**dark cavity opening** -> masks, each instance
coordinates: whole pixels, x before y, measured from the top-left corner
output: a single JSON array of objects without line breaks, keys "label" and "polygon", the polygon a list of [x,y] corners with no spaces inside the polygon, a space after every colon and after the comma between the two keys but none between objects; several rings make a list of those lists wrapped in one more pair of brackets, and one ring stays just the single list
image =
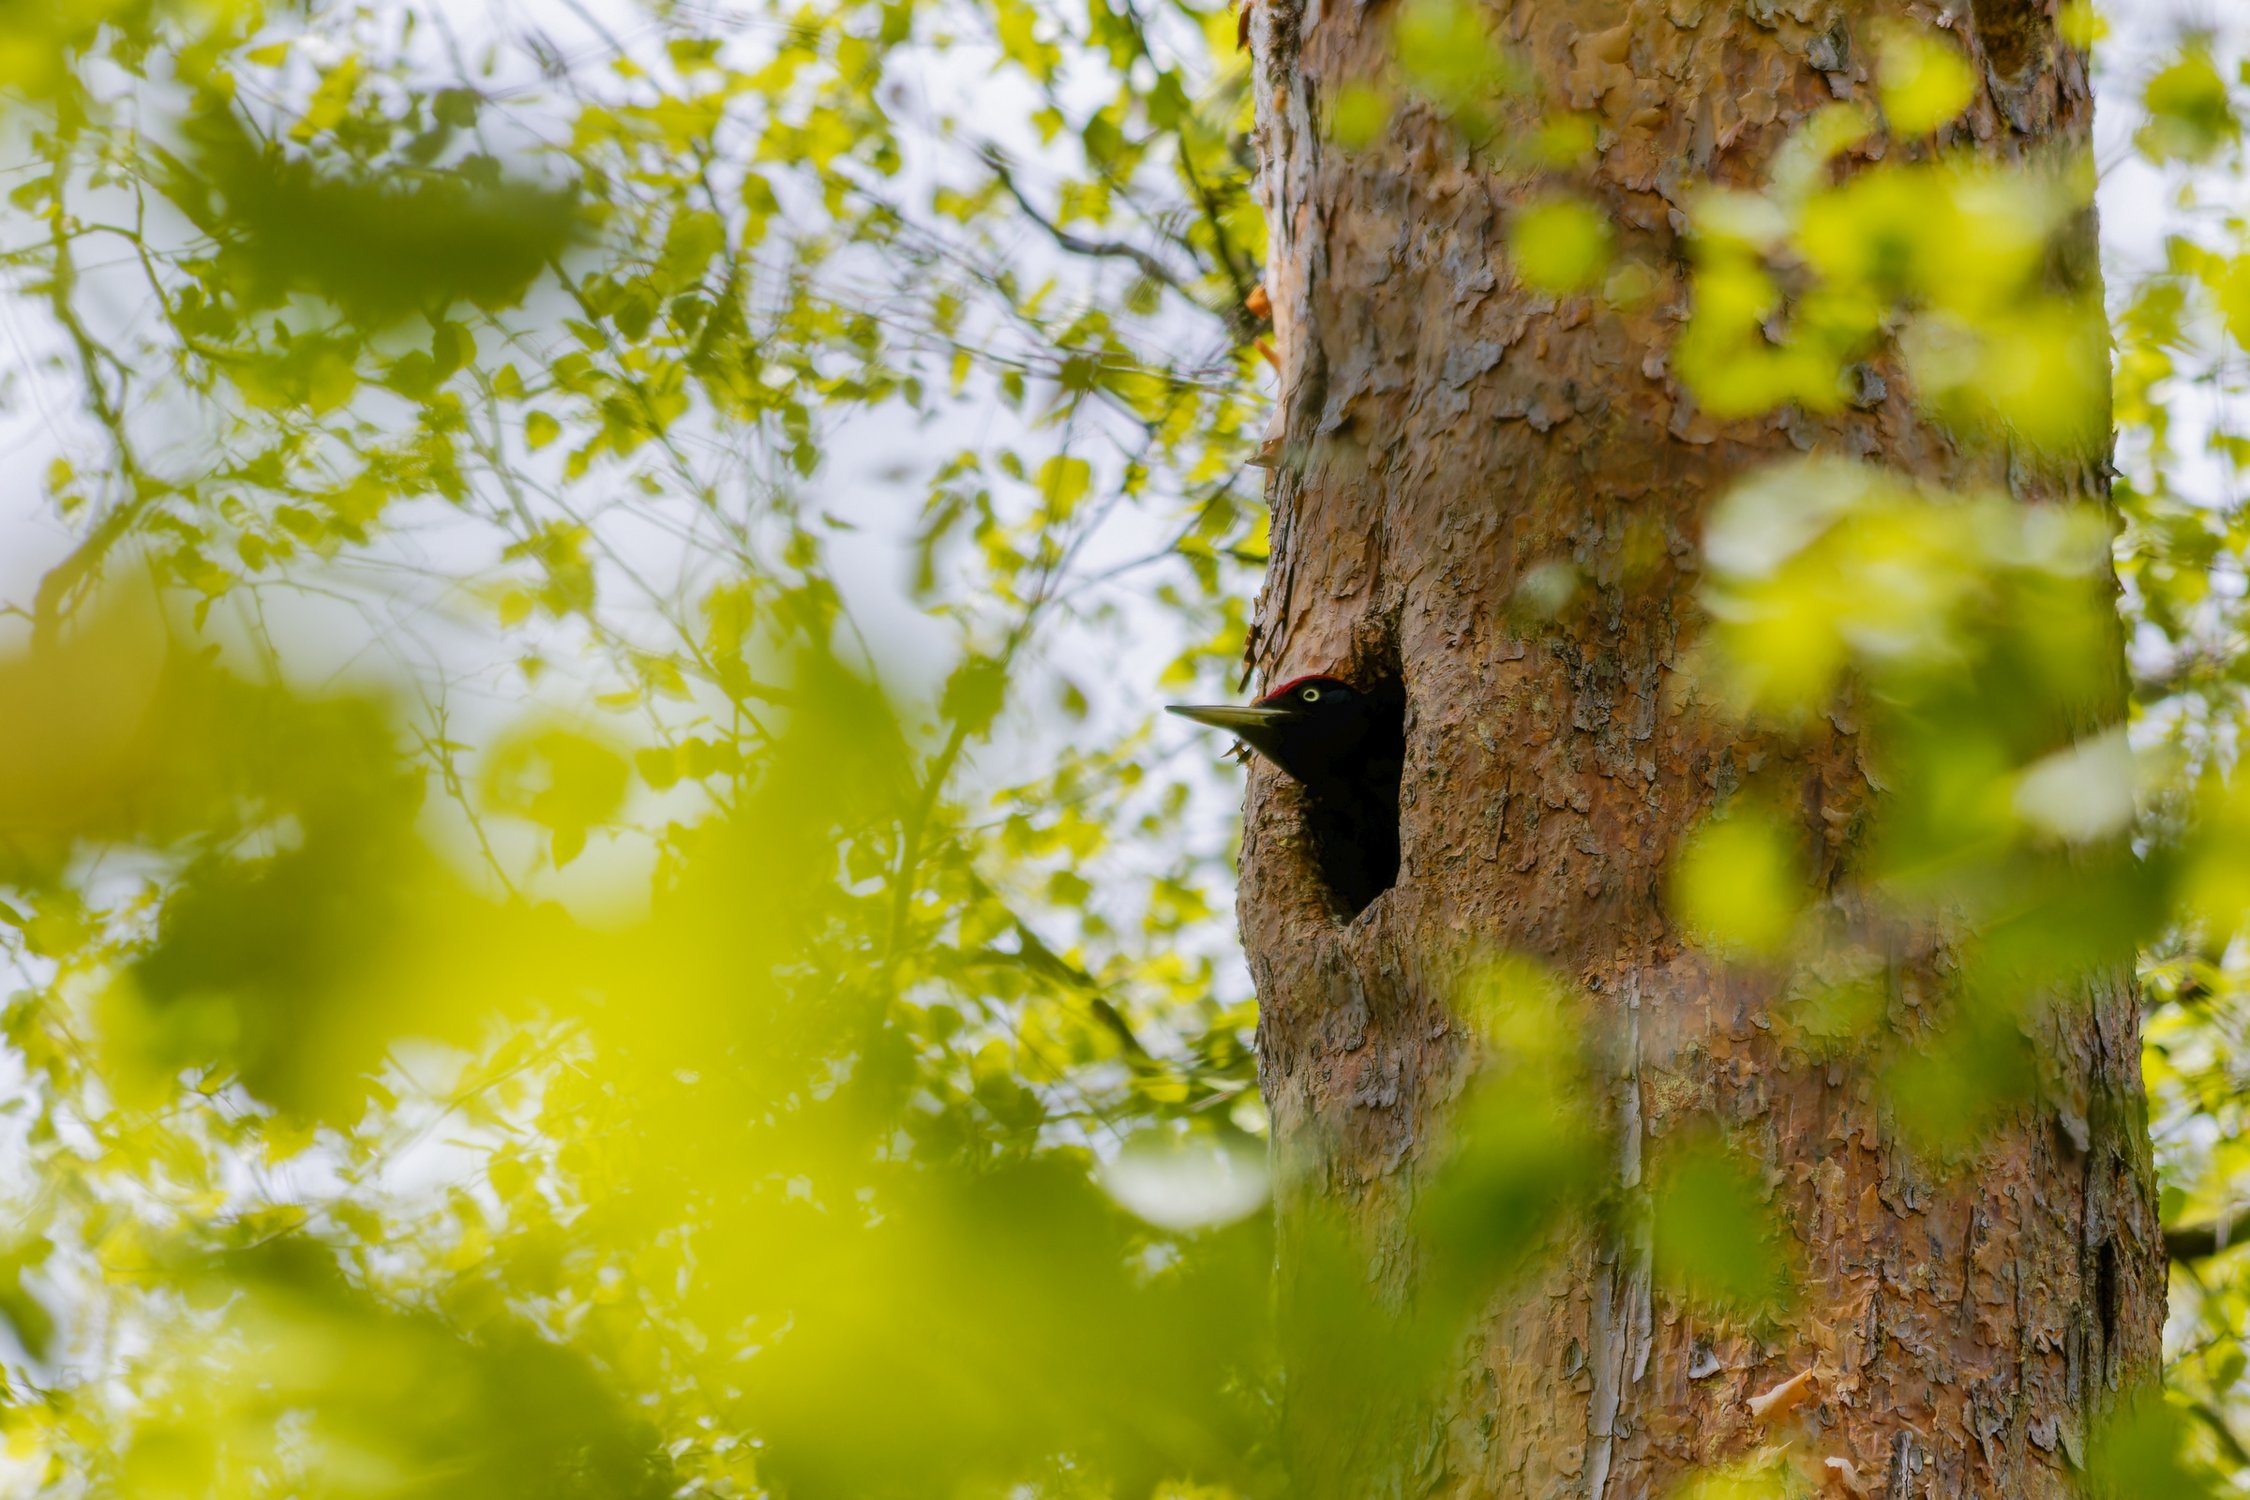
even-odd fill
[{"label": "dark cavity opening", "polygon": [[2122,1294],[2118,1253],[2114,1240],[2104,1239],[2099,1251],[2096,1279],[2096,1300],[2103,1336],[2103,1359],[2106,1366],[2113,1366],[2117,1358],[2117,1343]]},{"label": "dark cavity opening", "polygon": [[1995,76],[2003,82],[2016,81],[2038,59],[2043,48],[2046,25],[2042,0],[1974,0],[1974,22],[1980,46]]},{"label": "dark cavity opening", "polygon": [[1342,916],[1354,919],[1397,881],[1400,863],[1400,801],[1405,739],[1405,695],[1396,679],[1370,681],[1367,687],[1366,728],[1360,751],[1335,772],[1304,783],[1306,826],[1319,872]]}]

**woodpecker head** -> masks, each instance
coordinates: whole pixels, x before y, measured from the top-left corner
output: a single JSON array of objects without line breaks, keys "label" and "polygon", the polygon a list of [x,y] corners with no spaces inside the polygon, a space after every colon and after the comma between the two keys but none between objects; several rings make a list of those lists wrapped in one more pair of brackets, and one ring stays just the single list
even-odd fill
[{"label": "woodpecker head", "polygon": [[[1233,733],[1241,742],[1299,782],[1320,785],[1355,780],[1363,775],[1368,762],[1383,755],[1386,747],[1378,743],[1384,717],[1374,699],[1337,678],[1315,675],[1290,680],[1247,707],[1168,705],[1168,712]],[[1389,746],[1389,757],[1395,760],[1398,750]]]}]

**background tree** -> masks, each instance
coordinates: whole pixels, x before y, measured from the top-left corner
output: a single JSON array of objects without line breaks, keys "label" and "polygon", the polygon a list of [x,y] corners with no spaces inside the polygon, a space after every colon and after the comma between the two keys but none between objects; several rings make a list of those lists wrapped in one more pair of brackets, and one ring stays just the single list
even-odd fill
[{"label": "background tree", "polygon": [[[20,475],[0,549],[0,939],[14,975],[1,1250],[7,1482],[29,1493],[1287,1493],[1324,1409],[1353,1460],[1460,1488],[1494,1473],[1493,1393],[1461,1389],[1529,1288],[1576,1284],[1599,1243],[1612,1330],[1631,1307],[1693,1308],[1665,1326],[1709,1431],[1685,1442],[1640,1422],[1638,1364],[1615,1366],[1610,1482],[1801,1483],[1762,1461],[1790,1423],[1819,1482],[1909,1488],[1873,1471],[1830,1361],[1792,1410],[1727,1405],[1835,1320],[1760,1140],[1649,1130],[1637,1188],[1622,1182],[1615,973],[1582,973],[1559,928],[1452,932],[1398,963],[1445,985],[1440,1065],[1470,1059],[1449,1151],[1424,1150],[1414,1265],[1304,1209],[1291,1178],[1276,1327],[1249,991],[1222,910],[1233,797],[1205,744],[1145,721],[1173,690],[1229,692],[1248,641],[1248,601],[1268,547],[1250,463],[1319,284],[1267,274],[1252,86],[1284,12],[818,3],[779,11],[565,4],[473,15],[455,5],[19,6],[1,46],[7,423]],[[1480,884],[1540,853],[1548,912],[1609,900],[1711,990],[1767,1004],[1735,1067],[1793,1047],[1868,1086],[1851,1104],[1900,1143],[1868,1223],[2025,1136],[2063,1092],[2021,1067],[2013,1035],[2052,1045],[2032,998],[2141,946],[2169,1237],[2199,1255],[2176,1276],[2168,1406],[2087,1431],[2085,1356],[2067,1396],[1904,1461],[2052,1469],[2174,1493],[2239,1464],[2241,1260],[2230,1241],[2243,899],[2231,770],[2240,707],[2238,37],[2145,32],[2108,52],[2124,585],[2142,809],[2130,849],[2107,745],[2101,561],[2056,501],[2098,488],[2064,460],[2099,427],[2081,168],[2000,171],[2017,131],[2084,94],[2038,82],[2029,103],[1977,74],[1980,42],[1924,23],[1813,27],[1804,7],[1673,7],[1580,47],[1466,4],[1368,12],[1291,128],[1338,180],[1405,194],[1424,172],[1498,186],[1466,304],[1400,321],[1386,353],[1461,377],[1380,441],[1498,399],[1532,346],[1458,336],[1507,305],[1553,327],[1541,361],[1668,348],[1708,494],[1622,495],[1586,534],[1537,529],[1438,564],[1501,570],[1524,682],[1603,611],[1644,667],[1659,627],[1702,642],[1651,709],[1666,739],[1722,756],[1699,795],[1661,801],[1665,836],[1737,791],[1683,857],[1563,848],[1583,808],[1455,803],[1409,769],[1415,819],[1495,816],[1448,851]],[[1652,47],[1693,69],[1733,37],[1788,77],[1731,95],[1808,116],[1786,145],[1713,99],[1709,173],[1658,162],[1658,192],[1619,188]],[[1753,451],[1875,423],[1931,436],[1927,467],[1798,470],[1689,524]],[[1809,765],[1870,782],[1834,737],[1865,745],[1889,801],[1866,800],[1835,870],[1790,830],[1817,826],[1785,794]],[[1394,623],[1336,637],[1348,660],[1403,671],[1422,740],[1461,755]],[[1601,422],[1541,382],[1508,436],[1526,456],[1588,451]],[[1345,483],[1320,413],[1284,408],[1283,472]],[[1566,1340],[1544,1415],[1581,1422],[1600,1367]],[[1261,783],[1250,863],[1257,912],[1292,826]],[[2092,1162],[2119,1122],[2055,1109],[2048,1150]],[[1333,1180],[1346,1229],[1411,1242],[1362,1184]],[[1536,529],[1587,516],[1587,485],[1506,499]],[[1644,1066],[1643,1125],[1696,1114]],[[1285,1138],[1304,1054],[1269,1046]],[[1667,891],[1583,892],[1597,856]],[[1900,131],[1994,159],[1971,170],[1894,146]],[[1270,602],[1260,653],[1313,651]],[[2074,7],[2036,80],[2098,24]],[[1434,890],[1438,857],[1411,837],[1405,883]],[[1875,112],[1811,114],[1804,90],[1839,90]],[[1415,173],[1384,183],[1373,166],[1419,140]],[[2044,509],[1975,497],[2013,477]],[[1995,458],[1992,424],[2013,424],[2021,459]]]}]

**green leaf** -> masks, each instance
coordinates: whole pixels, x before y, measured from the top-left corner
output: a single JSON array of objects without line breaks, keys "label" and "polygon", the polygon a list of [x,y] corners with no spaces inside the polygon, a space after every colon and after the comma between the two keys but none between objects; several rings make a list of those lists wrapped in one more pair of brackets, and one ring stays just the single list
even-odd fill
[{"label": "green leaf", "polygon": [[1723,1315],[1745,1316],[1772,1312],[1787,1295],[1787,1276],[1779,1248],[1786,1240],[1785,1230],[1752,1156],[1730,1148],[1715,1135],[1669,1134],[1654,1156],[1649,1203],[1653,1271],[1657,1279],[1675,1298],[1692,1301]]},{"label": "green leaf", "polygon": [[2191,39],[2177,61],[2151,78],[2143,98],[2147,118],[2134,137],[2143,152],[2155,160],[2207,161],[2240,139],[2240,125],[2225,80],[2214,63],[2207,40]]},{"label": "green leaf", "polygon": [[991,657],[973,656],[960,664],[948,678],[940,703],[940,712],[971,735],[981,735],[988,729],[1004,702],[1007,685],[1006,664]]},{"label": "green leaf", "polygon": [[701,209],[687,209],[676,215],[668,229],[658,265],[658,280],[668,293],[674,293],[698,283],[711,263],[726,246],[726,227],[715,213]]},{"label": "green leaf", "polygon": [[1881,32],[1878,68],[1883,112],[1893,131],[1905,135],[1923,135],[1958,117],[1974,97],[1977,82],[1973,67],[1951,34],[1895,23]]},{"label": "green leaf", "polygon": [[1614,236],[1608,217],[1595,205],[1580,198],[1558,196],[1534,201],[1518,211],[1510,225],[1511,252],[1517,273],[1527,288],[1559,296],[1589,289],[1606,279]]},{"label": "green leaf", "polygon": [[1772,957],[1788,946],[1806,900],[1806,884],[1791,836],[1775,817],[1745,808],[1704,823],[1675,860],[1671,878],[1671,908],[1684,927],[1701,942],[1725,952]]},{"label": "green leaf", "polygon": [[1501,43],[1490,22],[1491,10],[1479,0],[1405,0],[1392,25],[1392,45],[1395,64],[1411,89],[1450,112],[1476,114],[1499,97],[1521,86],[1522,70]]},{"label": "green leaf", "polygon": [[1338,90],[1328,112],[1327,125],[1329,137],[1346,150],[1363,150],[1380,138],[1390,119],[1392,103],[1385,90],[1370,82],[1355,80]]},{"label": "green leaf", "polygon": [[507,180],[494,168],[487,181],[474,181],[462,170],[385,175],[266,151],[231,114],[214,109],[192,123],[195,161],[178,163],[165,191],[202,229],[217,238],[231,270],[261,298],[274,299],[302,290],[325,298],[365,321],[380,322],[463,299],[488,309],[514,305],[545,266],[577,237],[580,219],[574,190]]},{"label": "green leaf", "polygon": [[1058,454],[1042,462],[1037,473],[1036,483],[1050,516],[1057,520],[1068,519],[1091,488],[1092,465],[1084,460]]}]

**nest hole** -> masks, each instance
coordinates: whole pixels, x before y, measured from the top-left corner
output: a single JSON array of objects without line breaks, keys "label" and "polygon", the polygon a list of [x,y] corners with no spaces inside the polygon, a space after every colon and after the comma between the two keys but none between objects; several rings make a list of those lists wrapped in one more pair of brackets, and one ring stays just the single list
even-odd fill
[{"label": "nest hole", "polygon": [[1353,776],[1305,786],[1305,823],[1320,876],[1340,917],[1354,919],[1397,882],[1400,866],[1400,804],[1405,738],[1405,693],[1394,672],[1371,682],[1368,688],[1370,722],[1365,751]]}]

